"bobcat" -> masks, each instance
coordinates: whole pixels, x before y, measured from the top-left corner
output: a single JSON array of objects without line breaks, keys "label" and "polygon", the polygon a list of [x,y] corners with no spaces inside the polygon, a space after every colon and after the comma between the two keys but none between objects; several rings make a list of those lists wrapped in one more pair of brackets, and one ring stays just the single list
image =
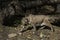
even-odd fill
[{"label": "bobcat", "polygon": [[22,19],[22,26],[24,26],[21,31],[25,30],[29,27],[33,27],[35,32],[36,30],[36,26],[44,26],[41,28],[43,29],[45,25],[46,27],[47,26],[51,28],[51,31],[55,30],[54,29],[52,24],[51,23],[55,22],[55,19],[59,19],[57,17],[48,15],[28,15],[30,16],[26,16],[26,17]]}]

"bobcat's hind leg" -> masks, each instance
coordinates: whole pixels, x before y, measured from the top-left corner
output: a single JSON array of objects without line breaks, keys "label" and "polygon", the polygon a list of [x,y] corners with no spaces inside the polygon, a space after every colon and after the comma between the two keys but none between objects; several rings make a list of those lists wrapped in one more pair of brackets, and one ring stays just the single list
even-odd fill
[{"label": "bobcat's hind leg", "polygon": [[53,33],[54,31],[54,30],[53,26],[48,19],[47,17],[45,20],[44,18],[43,24],[42,22],[41,26],[45,25],[50,28]]},{"label": "bobcat's hind leg", "polygon": [[50,25],[51,31],[54,32],[55,31],[53,25]]},{"label": "bobcat's hind leg", "polygon": [[40,28],[41,29],[45,28],[47,25],[51,30],[53,32],[54,32],[54,28],[52,24],[48,23],[43,23],[40,25],[44,27]]}]

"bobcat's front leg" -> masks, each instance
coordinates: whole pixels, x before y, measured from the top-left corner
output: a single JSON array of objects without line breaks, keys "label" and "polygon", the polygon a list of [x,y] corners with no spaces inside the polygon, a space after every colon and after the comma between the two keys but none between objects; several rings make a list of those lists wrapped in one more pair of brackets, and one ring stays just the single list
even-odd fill
[{"label": "bobcat's front leg", "polygon": [[36,27],[33,23],[32,25],[33,29],[33,34],[36,34]]},{"label": "bobcat's front leg", "polygon": [[30,26],[24,26],[23,24],[21,31],[22,32],[26,31],[29,27]]}]

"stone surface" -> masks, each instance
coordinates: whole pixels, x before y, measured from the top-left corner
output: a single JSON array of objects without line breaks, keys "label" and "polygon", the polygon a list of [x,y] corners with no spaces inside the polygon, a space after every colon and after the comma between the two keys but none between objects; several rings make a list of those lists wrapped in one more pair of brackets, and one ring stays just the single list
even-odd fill
[{"label": "stone surface", "polygon": [[7,37],[11,38],[17,36],[17,34],[13,33],[7,35],[9,36]]}]

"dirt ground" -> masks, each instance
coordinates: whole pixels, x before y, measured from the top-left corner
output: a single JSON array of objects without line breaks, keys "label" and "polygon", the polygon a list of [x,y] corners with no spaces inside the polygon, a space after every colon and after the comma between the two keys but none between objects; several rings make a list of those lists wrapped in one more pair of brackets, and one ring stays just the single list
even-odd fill
[{"label": "dirt ground", "polygon": [[36,32],[36,34],[33,34],[33,28],[29,30],[26,30],[26,31],[22,33],[20,32],[21,28],[22,27],[9,27],[0,25],[0,40],[60,40],[60,27],[56,26],[54,28],[55,31],[53,32],[47,28],[42,29],[41,31],[40,27]]}]

